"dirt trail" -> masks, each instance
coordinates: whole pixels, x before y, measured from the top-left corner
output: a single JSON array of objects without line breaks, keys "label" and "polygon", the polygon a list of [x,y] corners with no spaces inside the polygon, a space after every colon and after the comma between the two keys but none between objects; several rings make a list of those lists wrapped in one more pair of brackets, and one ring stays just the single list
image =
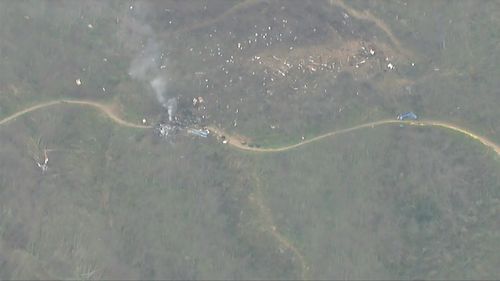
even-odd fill
[{"label": "dirt trail", "polygon": [[[238,149],[247,151],[264,153],[279,152],[283,152],[315,142],[325,138],[354,131],[365,128],[372,128],[383,125],[390,124],[403,124],[413,126],[425,126],[440,127],[461,133],[473,139],[494,150],[500,156],[500,146],[487,138],[479,135],[469,130],[450,123],[435,120],[403,121],[387,119],[374,122],[367,123],[344,129],[337,130],[323,134],[295,144],[274,148],[265,148],[251,147],[241,142],[241,139],[226,133],[222,130],[211,125],[207,128],[217,136],[225,136],[231,146]],[[145,129],[151,128],[152,126],[133,123],[125,120],[115,114],[109,105],[103,104],[98,102],[81,100],[71,100],[61,99],[38,104],[19,111],[1,120],[0,121],[0,126],[21,116],[37,110],[52,106],[68,104],[92,107],[99,110],[109,117],[114,122],[122,126],[134,128]]]},{"label": "dirt trail", "polygon": [[283,152],[315,142],[325,138],[350,132],[366,128],[374,128],[378,126],[390,124],[400,124],[414,126],[428,126],[445,128],[451,130],[461,133],[478,141],[484,145],[494,150],[500,156],[500,146],[487,138],[476,134],[466,129],[449,123],[432,120],[410,121],[403,121],[387,119],[374,122],[367,123],[344,129],[342,129],[326,133],[298,143],[290,145],[274,148],[265,148],[251,147],[245,144],[243,144],[237,139],[227,134],[222,130],[212,126],[207,128],[219,136],[225,136],[229,144],[237,149],[260,153]]},{"label": "dirt trail", "polygon": [[481,142],[483,145],[492,149],[498,154],[496,155],[500,155],[500,146],[487,138],[476,134],[468,130],[449,123],[431,120],[425,120],[421,122],[420,121],[418,125],[425,126],[431,126],[444,128],[458,132],[466,135],[472,138],[477,141]]},{"label": "dirt trail", "polygon": [[358,11],[353,8],[349,6],[341,0],[330,0],[330,4],[337,6],[343,9],[353,17],[361,20],[365,20],[373,22],[377,26],[385,33],[397,49],[401,53],[408,56],[414,56],[409,51],[402,47],[402,45],[398,38],[394,34],[385,22],[375,16],[367,10],[362,11]]},{"label": "dirt trail", "polygon": [[252,6],[261,2],[261,0],[246,0],[244,1],[236,4],[227,10],[225,11],[220,15],[214,18],[212,18],[202,22],[196,23],[192,25],[185,28],[179,30],[175,32],[175,34],[182,35],[188,32],[190,32],[213,25],[217,24],[220,21],[228,17],[234,13],[240,11],[244,9]]},{"label": "dirt trail", "polygon": [[77,100],[73,100],[59,99],[61,100],[56,100],[38,104],[25,109],[19,111],[1,120],[0,121],[0,126],[21,116],[40,109],[57,105],[70,104],[86,106],[92,107],[99,110],[104,113],[113,121],[123,126],[134,128],[140,128],[144,129],[147,128],[151,128],[151,126],[132,123],[125,120],[116,115],[113,111],[110,106],[100,103],[91,101]]},{"label": "dirt trail", "polygon": [[284,235],[279,231],[274,221],[271,209],[264,204],[262,192],[262,186],[260,181],[260,177],[254,175],[254,179],[256,187],[255,194],[251,194],[249,197],[249,201],[256,207],[261,214],[265,222],[265,226],[264,230],[270,234],[285,248],[292,252],[295,257],[296,257],[301,269],[301,280],[308,280],[309,273],[310,267],[306,261],[305,257],[293,243]]},{"label": "dirt trail", "polygon": [[[468,130],[452,124],[435,120],[405,121],[393,120],[387,119],[363,124],[348,128],[334,131],[294,144],[275,148],[264,148],[250,147],[241,143],[242,139],[235,136],[226,134],[224,131],[213,126],[207,128],[218,137],[225,136],[231,146],[237,149],[254,152],[263,153],[282,152],[297,148],[326,138],[366,128],[373,128],[384,125],[393,124],[402,124],[412,126],[428,126],[444,128],[463,134],[494,150],[500,156],[500,146],[485,137],[476,134]],[[291,251],[298,260],[302,273],[302,279],[307,279],[310,269],[305,258],[299,250],[288,238],[278,231],[272,216],[271,211],[263,202],[259,181],[257,180],[257,194],[249,198],[251,203],[253,203],[261,213],[265,222],[265,230],[271,234],[283,247]],[[69,100],[61,99],[38,104],[19,111],[1,120],[0,125],[5,124],[16,119],[16,118],[34,111],[52,106],[68,104],[92,107],[99,110],[113,121],[122,126],[144,129],[151,128],[150,126],[132,123],[125,120],[116,115],[109,105],[103,104],[97,102],[80,100]]]}]

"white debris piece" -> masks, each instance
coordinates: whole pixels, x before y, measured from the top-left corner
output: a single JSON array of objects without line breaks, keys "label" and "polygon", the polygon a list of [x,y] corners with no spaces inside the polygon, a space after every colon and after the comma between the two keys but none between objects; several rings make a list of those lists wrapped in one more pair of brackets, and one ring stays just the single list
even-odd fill
[{"label": "white debris piece", "polygon": [[76,79],[75,81],[76,85],[80,86],[82,83],[80,79]]},{"label": "white debris piece", "polygon": [[93,29],[93,25],[89,23],[88,26],[89,29]]},{"label": "white debris piece", "polygon": [[393,68],[394,70],[394,65],[391,63],[390,62],[387,66],[388,68],[392,70]]},{"label": "white debris piece", "polygon": [[37,162],[37,165],[41,170],[43,172],[47,171],[48,167],[46,164],[41,164]]},{"label": "white debris piece", "polygon": [[142,120],[143,125],[144,124],[148,123],[147,122],[147,121],[144,117]]},{"label": "white debris piece", "polygon": [[35,161],[37,165],[41,170],[42,172],[46,172],[48,168],[48,159],[47,150],[45,150],[44,153],[44,158],[45,156],[43,164],[36,161]]}]

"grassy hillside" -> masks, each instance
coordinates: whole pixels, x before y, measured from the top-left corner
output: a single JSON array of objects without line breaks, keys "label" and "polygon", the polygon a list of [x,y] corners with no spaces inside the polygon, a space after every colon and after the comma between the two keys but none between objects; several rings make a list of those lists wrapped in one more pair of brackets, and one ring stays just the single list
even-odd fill
[{"label": "grassy hillside", "polygon": [[499,163],[487,149],[456,134],[432,129],[385,128],[361,131],[278,155],[256,157],[255,161],[263,180],[261,201],[269,207],[278,227],[300,250],[310,265],[312,279],[424,279],[495,278],[499,273],[496,266],[500,258],[496,251],[500,194]]},{"label": "grassy hillside", "polygon": [[[498,215],[500,203],[500,158],[469,137],[446,130],[392,125],[364,129],[326,139],[287,152],[271,154],[244,153],[214,141],[180,134],[170,141],[155,137],[152,130],[120,127],[96,109],[62,104],[27,114],[0,126],[0,279],[411,279],[491,279],[498,276]],[[41,101],[60,99],[90,100],[105,103],[130,122],[153,124],[165,114],[157,90],[149,84],[159,76],[165,83],[163,98],[178,98],[180,113],[193,111],[192,98],[202,96],[205,108],[196,109],[205,122],[248,137],[252,144],[276,147],[327,132],[394,116],[403,111],[415,111],[420,117],[454,123],[500,142],[498,75],[498,35],[494,32],[500,8],[495,2],[452,2],[445,5],[429,1],[415,3],[354,1],[343,5],[335,1],[246,1],[237,2],[121,1],[22,1],[0,2],[0,119]],[[46,172],[36,165],[49,158]]]}]

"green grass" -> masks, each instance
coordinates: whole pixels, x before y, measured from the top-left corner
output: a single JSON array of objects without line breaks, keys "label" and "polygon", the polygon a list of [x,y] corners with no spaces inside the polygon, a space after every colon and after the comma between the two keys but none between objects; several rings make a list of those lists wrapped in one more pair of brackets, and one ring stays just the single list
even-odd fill
[{"label": "green grass", "polygon": [[[274,221],[276,231],[305,257],[312,279],[459,279],[490,279],[498,276],[498,205],[500,201],[499,157],[489,149],[461,134],[437,128],[386,126],[352,132],[283,153],[264,155],[241,152],[209,140],[180,136],[172,143],[154,138],[151,131],[119,127],[97,110],[69,105],[61,105],[30,113],[0,127],[0,279],[299,279],[302,275],[298,256],[270,231]],[[62,98],[93,100],[116,104],[122,116],[132,122],[158,120],[162,111],[146,82],[135,81],[127,75],[129,64],[140,48],[143,35],[127,34],[125,22],[133,12],[153,27],[170,56],[169,93],[190,101],[194,96],[204,96],[211,125],[219,123],[228,130],[251,137],[258,146],[273,147],[296,143],[320,134],[394,116],[401,111],[412,110],[424,118],[453,122],[499,142],[496,51],[499,41],[494,31],[497,6],[493,1],[476,6],[464,1],[443,6],[428,2],[409,3],[410,9],[397,2],[352,2],[359,9],[370,7],[370,11],[384,20],[407,47],[417,54],[414,68],[405,59],[393,74],[376,69],[365,80],[347,73],[292,74],[262,85],[267,74],[259,66],[247,64],[251,57],[268,49],[261,43],[240,51],[235,46],[271,24],[269,15],[288,18],[288,28],[300,38],[287,37],[272,47],[285,53],[289,46],[306,47],[332,39],[330,31],[312,35],[312,27],[338,29],[341,40],[380,38],[381,31],[361,21],[343,27],[343,14],[320,1],[311,8],[306,2],[264,3],[249,8],[200,30],[170,37],[172,31],[217,15],[210,3],[206,13],[195,7],[157,3],[150,11],[146,2],[130,11],[128,2],[93,3],[7,2],[0,5],[0,118],[39,102]],[[49,170],[42,175],[32,158],[43,158],[43,149],[56,149],[49,153]],[[400,79],[412,82],[412,96],[403,88],[393,87],[386,91],[379,85]],[[447,35],[446,49],[432,48],[440,37],[435,28],[442,23]],[[308,85],[307,92],[296,94],[290,87]],[[173,25],[167,24],[170,16],[164,8],[176,10]],[[220,46],[224,57],[208,54]],[[395,14],[407,20],[406,24],[395,20]],[[78,77],[84,82],[79,88],[74,82]],[[284,31],[273,25],[275,36]],[[233,54],[235,64],[224,63]],[[267,214],[256,202],[270,209]],[[478,11],[492,16],[477,16]]]},{"label": "green grass", "polygon": [[[2,256],[16,267],[24,267],[26,276],[14,270],[3,271],[4,277],[34,276],[43,272],[54,278],[79,278],[95,270],[94,276],[124,278],[136,277],[151,278],[158,276],[224,279],[274,276],[278,279],[284,273],[293,278],[293,263],[285,257],[272,255],[266,251],[276,243],[272,237],[243,225],[258,218],[246,201],[245,194],[251,192],[252,186],[239,177],[242,168],[233,168],[228,165],[234,161],[216,145],[188,140],[171,145],[162,141],[154,143],[151,132],[118,127],[92,110],[67,106],[55,108],[24,117],[2,128],[1,174],[2,212],[13,212],[13,216],[6,216],[1,225],[2,242],[35,258],[34,265],[19,264],[10,256]],[[40,136],[49,149],[60,149],[49,153],[49,170],[44,175],[38,171],[24,145],[31,135]],[[20,202],[25,195],[32,199],[29,207]],[[269,269],[261,262],[266,259],[277,264]],[[249,212],[241,222],[239,211],[246,208]],[[43,270],[37,269],[39,263]]]},{"label": "green grass", "polygon": [[[294,242],[306,257],[312,268],[312,278],[397,279],[458,278],[462,276],[479,276],[492,279],[498,273],[492,266],[498,262],[498,256],[486,248],[495,237],[497,205],[499,200],[498,171],[498,161],[493,159],[491,151],[458,134],[431,129],[416,130],[411,128],[388,127],[352,133],[276,156],[258,156],[255,161],[266,184],[263,189],[265,203],[271,207],[279,229]],[[485,237],[482,242],[477,237]]]}]

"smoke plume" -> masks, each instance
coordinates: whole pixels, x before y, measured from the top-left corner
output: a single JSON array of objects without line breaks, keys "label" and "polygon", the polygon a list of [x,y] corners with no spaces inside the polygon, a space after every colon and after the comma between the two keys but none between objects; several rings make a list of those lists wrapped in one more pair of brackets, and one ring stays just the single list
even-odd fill
[{"label": "smoke plume", "polygon": [[138,80],[149,84],[154,93],[156,98],[162,107],[168,109],[167,99],[166,95],[168,84],[166,69],[166,59],[164,54],[162,51],[162,45],[157,40],[154,32],[151,26],[139,20],[133,18],[129,20],[127,25],[131,33],[133,33],[135,38],[145,38],[147,42],[143,44],[141,49],[138,53],[132,60],[128,72],[131,77]]},{"label": "smoke plume", "polygon": [[169,98],[167,102],[167,108],[169,117],[169,121],[171,121],[173,120],[173,116],[176,114],[177,106],[177,99],[175,98]]},{"label": "smoke plume", "polygon": [[154,79],[150,81],[150,85],[154,91],[156,95],[156,97],[159,103],[165,108],[167,108],[167,103],[164,94],[166,90],[167,86],[167,82],[165,78],[161,75],[154,78]]}]

